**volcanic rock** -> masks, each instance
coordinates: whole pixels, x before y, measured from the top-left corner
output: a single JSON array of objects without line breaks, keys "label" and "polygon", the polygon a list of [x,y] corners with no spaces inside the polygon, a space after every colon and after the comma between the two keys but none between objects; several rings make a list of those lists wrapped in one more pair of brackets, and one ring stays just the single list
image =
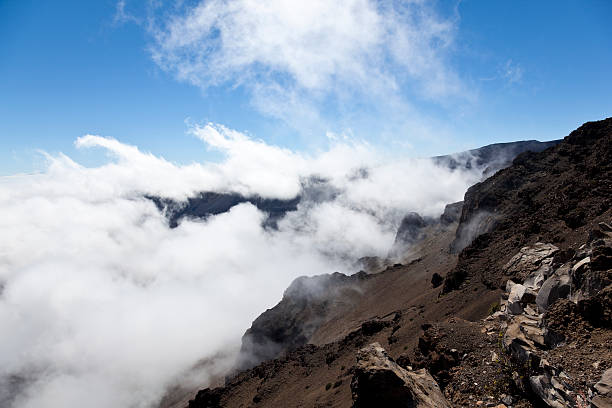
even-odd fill
[{"label": "volcanic rock", "polygon": [[593,405],[597,408],[608,408],[612,407],[612,368],[608,368],[603,374],[600,381],[594,386],[595,390],[597,391],[597,395],[591,401]]},{"label": "volcanic rock", "polygon": [[450,407],[434,379],[423,369],[416,371],[408,370],[401,367],[391,359],[384,349],[377,343],[373,343],[358,352],[357,360],[351,385],[351,389],[355,408],[396,407],[417,408],[439,408]]},{"label": "volcanic rock", "polygon": [[433,287],[435,288],[439,286],[443,283],[444,279],[442,276],[437,273],[435,273],[432,275],[431,282]]},{"label": "volcanic rock", "polygon": [[521,284],[515,284],[511,285],[511,289],[508,298],[508,304],[507,302],[508,311],[513,314],[522,314],[524,307],[527,303],[533,303],[536,299],[536,293],[532,290],[527,288]]},{"label": "volcanic rock", "polygon": [[531,246],[523,247],[503,268],[504,275],[515,277],[520,280],[526,280],[531,277],[532,281],[532,289],[539,288],[542,282],[541,279],[547,277],[551,269],[552,257],[558,250],[556,246],[539,242]]},{"label": "volcanic rock", "polygon": [[549,306],[559,299],[565,298],[570,295],[571,283],[571,278],[569,274],[569,265],[564,265],[564,266],[555,271],[554,274],[547,279],[539,290],[536,298],[536,302],[541,311],[546,311]]}]

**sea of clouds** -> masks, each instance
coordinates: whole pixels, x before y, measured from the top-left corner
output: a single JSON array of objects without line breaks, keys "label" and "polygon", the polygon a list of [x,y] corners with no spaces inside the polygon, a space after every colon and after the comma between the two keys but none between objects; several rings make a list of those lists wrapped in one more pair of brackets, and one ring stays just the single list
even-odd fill
[{"label": "sea of clouds", "polygon": [[[110,138],[88,135],[76,140],[77,147],[106,149],[110,161],[96,168],[83,167],[64,155],[46,156],[49,165],[43,173],[0,177],[0,333],[0,405],[10,407],[153,407],[164,392],[197,363],[207,361],[192,379],[201,385],[230,367],[238,349],[241,336],[258,314],[277,303],[294,277],[342,271],[350,274],[353,262],[361,256],[387,256],[403,213],[413,211],[432,216],[440,215],[446,203],[461,200],[466,189],[481,177],[480,169],[451,171],[426,159],[391,159],[368,144],[339,138],[326,150],[310,156],[270,145],[219,125],[194,126],[192,133],[224,156],[220,162],[178,165]],[[177,228],[170,229],[166,218],[145,195],[154,195],[181,200],[202,191],[234,192],[271,198],[292,198],[299,194],[305,179],[322,179],[335,193],[329,200],[303,202],[279,222],[277,229],[261,227],[265,215],[248,202],[205,220],[183,220]]]},{"label": "sea of clouds", "polygon": [[[352,274],[355,260],[363,256],[387,256],[402,216],[412,210],[428,216],[439,216],[445,204],[461,200],[466,189],[481,178],[481,169],[452,171],[429,160],[392,157],[367,143],[329,133],[330,147],[310,155],[277,147],[216,124],[192,127],[192,133],[224,158],[218,162],[179,165],[110,138],[88,135],[75,141],[78,147],[106,149],[110,160],[99,167],[84,167],[65,155],[46,155],[48,165],[42,173],[0,177],[0,407],[155,407],[169,386],[191,382],[202,386],[232,366],[242,335],[260,313],[277,303],[294,277],[339,271]],[[469,89],[448,63],[457,27],[456,15],[442,16],[426,1],[316,0],[306,2],[237,0],[180,1],[159,10],[157,1],[148,2],[154,12],[146,18],[129,15],[131,2],[118,1],[116,21],[140,23],[151,36],[150,53],[157,66],[180,80],[196,85],[204,92],[222,87],[242,90],[256,110],[298,129],[344,129],[358,126],[359,119],[367,113],[380,128],[375,136],[392,130],[403,139],[407,131],[433,140],[440,137],[441,125],[431,126],[412,101],[416,99],[440,104],[471,99]],[[250,204],[240,204],[225,213],[202,220],[185,219],[174,229],[146,195],[182,201],[203,191],[228,192],[287,200],[301,194],[309,181],[323,179],[327,200],[301,200],[298,209],[280,220],[276,229],[262,227],[266,215]],[[331,127],[341,116],[347,123]]]}]

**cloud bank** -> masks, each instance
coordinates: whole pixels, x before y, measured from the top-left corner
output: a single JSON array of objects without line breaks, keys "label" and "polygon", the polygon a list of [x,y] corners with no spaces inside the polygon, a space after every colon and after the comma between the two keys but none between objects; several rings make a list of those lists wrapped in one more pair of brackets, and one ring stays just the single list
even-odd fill
[{"label": "cloud bank", "polygon": [[[403,213],[414,210],[426,215],[439,215],[445,203],[460,200],[466,188],[480,177],[478,172],[449,171],[426,160],[392,160],[377,153],[368,144],[348,141],[331,145],[328,150],[310,156],[272,146],[220,125],[208,124],[191,130],[211,148],[218,149],[226,156],[222,162],[180,166],[110,138],[88,135],[76,140],[77,147],[106,149],[112,160],[96,168],[85,168],[64,155],[48,156],[48,169],[41,174],[0,177],[0,333],[0,405],[10,407],[111,407],[149,407],[158,402],[167,387],[201,361],[215,362],[203,365],[195,380],[200,384],[231,366],[242,334],[258,314],[275,304],[294,277],[338,271],[351,272],[349,264],[362,255],[386,256]],[[285,199],[299,193],[305,179],[323,178],[335,192],[332,199],[306,201],[279,223],[278,230],[262,228],[263,214],[250,204],[240,204],[229,211],[202,221],[185,220],[173,230],[146,195],[159,195],[180,200],[200,191],[231,191]]]},{"label": "cloud bank", "polygon": [[393,114],[414,115],[411,100],[415,98],[443,102],[451,98],[465,98],[468,93],[460,78],[448,61],[456,30],[456,17],[442,17],[430,2],[411,1],[342,0],[338,1],[315,0],[304,2],[277,0],[262,2],[254,0],[211,0],[185,6],[152,21],[151,28],[154,38],[151,53],[157,64],[177,77],[205,89],[222,86],[241,87],[249,93],[256,108],[265,114],[287,121],[300,130],[315,121],[328,120],[330,115],[349,115],[357,108],[384,110],[389,119]]}]

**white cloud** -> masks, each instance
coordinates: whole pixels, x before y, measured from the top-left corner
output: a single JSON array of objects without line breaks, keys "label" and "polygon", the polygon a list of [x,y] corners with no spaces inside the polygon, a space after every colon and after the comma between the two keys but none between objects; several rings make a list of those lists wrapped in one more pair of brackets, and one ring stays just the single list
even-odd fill
[{"label": "white cloud", "polygon": [[501,70],[501,74],[504,79],[510,84],[518,83],[521,82],[523,75],[523,69],[518,63],[514,63],[510,58],[503,66]]},{"label": "white cloud", "polygon": [[141,20],[132,14],[126,11],[126,0],[120,0],[116,2],[115,10],[115,14],[113,20],[114,24],[122,24],[131,22],[136,24],[140,24]]},{"label": "white cloud", "polygon": [[[208,376],[224,371],[231,363],[242,334],[258,314],[275,304],[291,281],[298,276],[350,270],[346,263],[364,255],[386,255],[401,217],[408,210],[436,216],[447,202],[459,200],[466,188],[478,178],[479,172],[452,172],[437,167],[427,160],[395,161],[377,154],[370,145],[345,140],[312,157],[269,145],[219,125],[210,124],[192,129],[211,148],[219,149],[227,157],[223,162],[179,166],[113,139],[90,135],[77,139],[77,146],[106,148],[113,160],[99,168],[85,168],[64,155],[48,156],[49,166],[43,174],[0,177],[0,332],[6,334],[0,344],[0,402],[18,390],[13,407],[80,407],[85,400],[92,407],[150,407],[160,398],[165,388],[203,358],[215,362],[198,373],[197,381],[204,384]],[[326,202],[306,202],[279,223],[279,230],[265,230],[261,225],[264,215],[250,204],[242,204],[204,222],[184,221],[172,231],[151,201],[142,197],[147,193],[180,199],[200,191],[234,191],[271,197],[290,197],[298,193],[301,183],[313,174],[327,179],[337,195]],[[24,380],[22,388],[9,386],[16,377]]]},{"label": "white cloud", "polygon": [[152,47],[153,58],[162,68],[175,74],[178,78],[206,89],[216,86],[241,86],[250,91],[255,106],[263,113],[302,125],[324,119],[326,115],[321,106],[322,101],[338,103],[335,108],[341,110],[354,103],[375,106],[405,105],[403,112],[411,102],[406,94],[442,101],[452,97],[464,97],[467,93],[458,76],[447,62],[447,55],[452,46],[456,29],[455,20],[441,17],[427,1],[400,1],[348,0],[337,1],[315,0],[298,2],[290,0],[275,0],[263,2],[255,0],[212,0],[185,7],[153,24],[155,43]]}]

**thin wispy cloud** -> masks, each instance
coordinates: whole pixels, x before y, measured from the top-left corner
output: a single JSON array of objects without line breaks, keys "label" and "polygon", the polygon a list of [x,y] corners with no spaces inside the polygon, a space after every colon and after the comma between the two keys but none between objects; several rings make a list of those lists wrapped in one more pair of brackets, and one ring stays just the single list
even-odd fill
[{"label": "thin wispy cloud", "polygon": [[141,24],[142,20],[126,10],[126,0],[118,0],[115,6],[115,14],[113,18],[113,23],[118,24],[132,23]]},{"label": "thin wispy cloud", "polygon": [[501,75],[503,79],[507,81],[507,83],[511,84],[515,84],[521,82],[524,72],[522,67],[517,63],[513,62],[510,58],[503,66],[501,70]]},{"label": "thin wispy cloud", "polygon": [[396,2],[378,2],[370,0],[314,1],[302,2],[279,0],[264,2],[249,0],[212,0],[185,7],[173,14],[156,20],[152,26],[155,42],[151,48],[152,56],[159,66],[175,75],[179,80],[186,81],[207,90],[214,86],[242,87],[249,92],[254,106],[265,114],[292,122],[306,122],[325,119],[325,109],[349,110],[360,104],[398,108],[399,104],[411,107],[413,98],[442,101],[452,98],[465,98],[468,93],[459,76],[446,60],[452,48],[456,30],[456,19],[441,17],[428,2],[418,1]]}]

